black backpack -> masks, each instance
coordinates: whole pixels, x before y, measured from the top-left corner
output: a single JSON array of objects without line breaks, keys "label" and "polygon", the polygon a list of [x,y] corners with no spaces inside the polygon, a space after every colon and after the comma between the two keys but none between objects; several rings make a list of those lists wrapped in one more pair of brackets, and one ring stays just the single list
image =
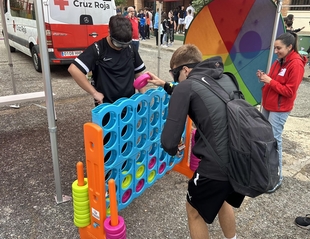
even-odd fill
[{"label": "black backpack", "polygon": [[222,100],[226,104],[229,141],[228,149],[229,153],[229,161],[226,165],[215,152],[201,131],[198,129],[199,133],[207,147],[208,151],[217,161],[221,167],[228,176],[230,182],[235,192],[251,197],[255,197],[272,189],[276,186],[280,179],[279,170],[279,157],[277,147],[277,142],[274,137],[271,125],[267,119],[263,116],[261,112],[244,100],[243,94],[240,90],[236,79],[232,73],[226,73],[236,85],[238,90],[230,93],[226,92],[223,87],[210,76],[206,76],[196,80],[205,86]]}]

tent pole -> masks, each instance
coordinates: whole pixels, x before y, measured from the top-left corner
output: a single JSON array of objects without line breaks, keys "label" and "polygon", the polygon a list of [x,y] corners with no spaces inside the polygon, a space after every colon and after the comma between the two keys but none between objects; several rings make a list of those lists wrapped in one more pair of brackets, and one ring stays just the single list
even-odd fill
[{"label": "tent pole", "polygon": [[42,68],[42,72],[45,94],[45,99],[47,108],[48,124],[50,135],[51,148],[53,161],[54,179],[55,179],[56,193],[55,199],[57,204],[65,202],[71,200],[71,197],[66,196],[62,195],[60,175],[59,166],[57,146],[57,139],[56,137],[57,127],[55,123],[55,116],[52,89],[51,81],[50,76],[50,70],[49,59],[45,34],[45,23],[43,13],[42,1],[34,1],[37,23],[40,52]]},{"label": "tent pole", "polygon": [[162,26],[161,21],[162,17],[161,19],[162,5],[162,1],[159,1],[159,9],[158,16],[159,14],[158,19],[158,47],[157,45],[158,49],[158,58],[157,56],[158,60],[157,71],[157,76],[160,77],[160,58],[161,60],[160,54],[161,42],[161,38]]},{"label": "tent pole", "polygon": [[273,49],[274,43],[277,36],[275,35],[277,34],[279,21],[282,7],[282,4],[283,0],[278,0],[277,7],[273,29],[273,31],[271,41],[269,55],[268,59],[266,72],[268,73],[270,69],[272,64],[273,54],[274,54]]},{"label": "tent pole", "polygon": [[[8,38],[8,33],[7,29],[6,20],[4,14],[5,14],[4,11],[3,7],[0,7],[1,11],[2,26],[4,35],[4,38],[5,46],[7,50],[8,60],[8,64],[10,68],[11,78],[12,80],[13,94],[17,94],[15,82],[13,70],[13,65],[12,60],[9,43]],[[4,6],[3,4],[3,0],[0,0],[0,6]]]}]

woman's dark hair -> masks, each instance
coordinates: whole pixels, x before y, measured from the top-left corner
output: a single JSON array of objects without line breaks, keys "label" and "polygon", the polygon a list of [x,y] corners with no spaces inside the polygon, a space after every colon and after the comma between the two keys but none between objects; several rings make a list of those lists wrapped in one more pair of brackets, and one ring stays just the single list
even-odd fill
[{"label": "woman's dark hair", "polygon": [[293,32],[286,32],[288,33],[284,33],[277,37],[276,40],[278,40],[282,41],[282,43],[288,47],[290,45],[292,45],[292,49],[296,52],[298,53],[297,40],[297,34]]},{"label": "woman's dark hair", "polygon": [[292,27],[293,23],[293,21],[288,19],[286,22],[287,27]]},{"label": "woman's dark hair", "polygon": [[287,15],[286,19],[288,20],[292,20],[293,22],[294,16],[293,14],[288,14],[290,15]]},{"label": "woman's dark hair", "polygon": [[118,15],[115,15],[110,18],[109,24],[110,36],[117,40],[117,41],[124,42],[128,42],[132,40],[132,26],[130,20],[126,17]]},{"label": "woman's dark hair", "polygon": [[167,20],[167,13],[166,12],[162,12],[161,18],[161,22],[163,22],[166,18]]}]

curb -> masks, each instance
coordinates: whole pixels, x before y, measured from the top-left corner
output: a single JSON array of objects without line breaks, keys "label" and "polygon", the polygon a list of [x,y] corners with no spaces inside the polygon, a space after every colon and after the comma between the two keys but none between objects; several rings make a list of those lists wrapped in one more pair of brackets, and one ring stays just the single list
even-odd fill
[{"label": "curb", "polygon": [[[154,45],[144,44],[140,42],[140,44],[139,48],[147,49],[151,48],[153,49],[157,49],[158,51],[158,46]],[[167,47],[161,47],[160,50],[169,51],[174,52],[176,49],[175,48]]]},{"label": "curb", "polygon": [[[158,46],[156,46],[156,44],[155,37],[151,37],[151,39],[144,41],[140,41],[140,45],[139,48],[148,49],[157,49],[158,51]],[[181,46],[183,45],[183,41],[175,40],[173,45],[168,47],[161,47],[160,50],[168,51],[173,52]]]}]

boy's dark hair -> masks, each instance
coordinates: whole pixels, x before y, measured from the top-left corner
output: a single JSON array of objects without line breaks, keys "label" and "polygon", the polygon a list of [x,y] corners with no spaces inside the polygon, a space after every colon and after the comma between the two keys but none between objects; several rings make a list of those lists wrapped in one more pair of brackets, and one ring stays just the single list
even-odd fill
[{"label": "boy's dark hair", "polygon": [[124,42],[128,42],[132,40],[132,27],[131,23],[129,19],[123,16],[117,15],[110,17],[109,25],[110,35],[110,36],[117,40],[117,41]]}]

